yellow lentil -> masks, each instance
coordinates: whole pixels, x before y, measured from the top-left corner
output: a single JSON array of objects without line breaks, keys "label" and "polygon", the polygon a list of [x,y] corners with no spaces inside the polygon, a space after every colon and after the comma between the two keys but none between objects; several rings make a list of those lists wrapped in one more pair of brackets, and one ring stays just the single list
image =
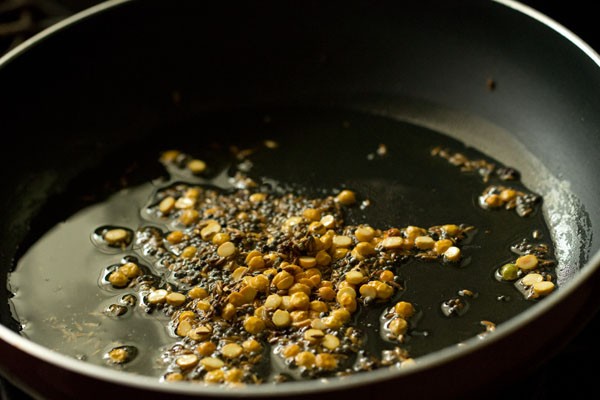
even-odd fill
[{"label": "yellow lentil", "polygon": [[228,233],[222,232],[216,232],[212,237],[212,243],[218,246],[228,241],[230,241],[230,236]]},{"label": "yellow lentil", "polygon": [[243,325],[245,330],[251,334],[257,334],[261,332],[265,329],[265,324],[263,320],[257,317],[253,316],[248,316],[244,321]]},{"label": "yellow lentil", "polygon": [[122,272],[119,270],[115,270],[109,275],[108,280],[111,284],[113,286],[117,288],[122,288],[128,285],[130,281],[128,277]]},{"label": "yellow lentil", "polygon": [[384,238],[381,244],[384,249],[389,250],[397,249],[402,247],[404,241],[402,237],[396,236],[390,236],[392,237],[388,237]]},{"label": "yellow lentil", "polygon": [[340,321],[343,323],[349,322],[351,315],[349,311],[343,308],[338,309],[334,310],[331,312],[331,316]]},{"label": "yellow lentil", "polygon": [[399,301],[399,302],[395,304],[394,309],[395,313],[399,316],[403,318],[409,318],[414,315],[415,311],[414,307],[411,303],[404,301]]},{"label": "yellow lentil", "polygon": [[343,235],[336,235],[333,237],[332,244],[336,247],[345,248],[349,247],[352,243],[352,241],[351,237]]},{"label": "yellow lentil", "polygon": [[386,299],[390,298],[393,294],[393,287],[383,282],[379,281],[370,281],[372,282],[376,282],[374,285],[377,294],[376,295],[377,298],[386,300]]},{"label": "yellow lentil", "polygon": [[364,284],[360,286],[359,291],[362,297],[369,297],[374,298],[377,296],[377,292],[374,286],[366,284]]},{"label": "yellow lentil", "polygon": [[180,356],[176,359],[176,363],[180,368],[184,369],[188,369],[194,367],[198,364],[199,360],[198,356],[194,354],[187,354]]},{"label": "yellow lentil", "polygon": [[199,174],[205,171],[207,167],[206,163],[204,161],[197,159],[193,159],[187,163],[187,167],[191,172],[195,174]]},{"label": "yellow lentil", "polygon": [[433,248],[435,244],[435,240],[429,236],[419,236],[415,238],[415,245],[418,249],[423,250],[428,250]]},{"label": "yellow lentil", "polygon": [[336,295],[336,292],[330,287],[323,286],[325,287],[320,287],[317,291],[317,296],[323,300],[328,301],[330,301],[334,299]]},{"label": "yellow lentil", "polygon": [[180,215],[179,220],[182,224],[188,226],[198,221],[199,217],[199,214],[197,210],[193,209],[187,209],[182,211]]},{"label": "yellow lentil", "polygon": [[132,262],[128,262],[124,264],[118,269],[118,270],[125,275],[128,279],[132,279],[137,277],[141,275],[142,273],[140,267],[136,264]]},{"label": "yellow lentil", "polygon": [[310,299],[308,295],[304,292],[295,292],[297,293],[293,293],[290,297],[290,307],[294,309],[302,309],[300,310],[306,309],[309,307]]},{"label": "yellow lentil", "polygon": [[319,353],[315,358],[315,365],[319,368],[326,370],[332,370],[337,368],[337,360],[334,355],[327,353]]},{"label": "yellow lentil", "polygon": [[166,238],[169,243],[174,244],[181,243],[179,242],[183,241],[185,234],[181,231],[177,230],[169,233]]},{"label": "yellow lentil", "polygon": [[262,256],[263,255],[258,255],[251,258],[247,263],[248,267],[253,271],[258,270],[265,268],[265,262]]},{"label": "yellow lentil", "polygon": [[529,271],[534,269],[536,268],[538,264],[538,260],[536,256],[532,254],[527,254],[529,255],[524,255],[520,257],[516,260],[515,265],[520,269],[525,271]]},{"label": "yellow lentil", "polygon": [[530,273],[526,275],[521,279],[521,283],[526,286],[531,286],[538,282],[540,282],[544,280],[543,276],[539,274],[535,273]]},{"label": "yellow lentil", "polygon": [[210,221],[208,224],[201,229],[200,234],[201,238],[206,241],[211,241],[214,236],[222,230],[221,226],[218,222],[214,221]]},{"label": "yellow lentil", "polygon": [[175,205],[175,198],[171,196],[168,196],[162,200],[159,204],[159,210],[162,214],[166,214],[170,213],[173,209]]},{"label": "yellow lentil", "polygon": [[253,339],[246,339],[242,344],[242,346],[245,352],[250,354],[255,353],[256,353],[262,350],[262,345],[257,340]]},{"label": "yellow lentil", "polygon": [[437,241],[436,241],[434,245],[433,249],[436,254],[440,255],[446,252],[453,244],[452,240],[446,239],[441,239]]},{"label": "yellow lentil", "polygon": [[205,357],[200,360],[200,364],[208,371],[211,371],[216,370],[222,368],[225,364],[221,359],[214,357]]},{"label": "yellow lentil", "polygon": [[225,358],[232,359],[239,357],[243,352],[243,347],[236,343],[228,343],[221,348],[221,353]]},{"label": "yellow lentil", "polygon": [[313,208],[308,208],[303,211],[303,215],[307,220],[312,221],[319,221],[321,218],[321,211],[318,210]]},{"label": "yellow lentil", "polygon": [[170,305],[176,306],[180,306],[185,303],[186,297],[183,293],[173,292],[166,295],[166,303]]},{"label": "yellow lentil", "polygon": [[239,368],[233,368],[226,370],[224,373],[224,378],[225,382],[230,383],[237,383],[241,382],[244,374],[243,370]]},{"label": "yellow lentil", "polygon": [[170,163],[175,161],[176,159],[181,153],[179,150],[169,150],[162,152],[160,157],[160,161],[164,163]]},{"label": "yellow lentil", "polygon": [[355,270],[352,270],[347,273],[346,272],[345,278],[346,282],[347,282],[354,285],[362,283],[365,278],[363,274],[359,271]]},{"label": "yellow lentil", "polygon": [[129,356],[127,350],[124,348],[115,348],[111,350],[110,350],[108,354],[108,357],[111,362],[115,364],[122,364],[126,362],[128,360]]},{"label": "yellow lentil", "polygon": [[427,231],[424,229],[420,227],[416,226],[410,226],[406,227],[405,231],[407,238],[409,238],[413,240],[417,238],[418,236],[422,236],[426,235]]},{"label": "yellow lentil", "polygon": [[310,302],[309,308],[311,311],[315,311],[319,313],[323,312],[327,312],[329,309],[326,303],[322,301],[318,300],[314,300]]},{"label": "yellow lentil", "polygon": [[179,314],[178,321],[189,320],[194,320],[196,316],[196,315],[193,311],[189,310],[185,310],[187,311],[184,311]]},{"label": "yellow lentil", "polygon": [[221,383],[224,379],[225,372],[223,370],[219,369],[214,369],[212,370],[208,370],[208,371],[204,376],[204,382],[214,384]]},{"label": "yellow lentil", "polygon": [[121,245],[125,243],[129,238],[129,233],[126,229],[119,228],[109,230],[104,233],[103,238],[109,245]]},{"label": "yellow lentil", "polygon": [[197,248],[194,246],[188,246],[183,249],[180,256],[185,259],[189,259],[193,258],[196,254],[197,252]]},{"label": "yellow lentil", "polygon": [[442,228],[446,234],[452,237],[456,236],[460,231],[460,227],[458,225],[452,224],[445,224],[447,225],[443,225]]},{"label": "yellow lentil", "polygon": [[304,268],[312,268],[316,266],[317,265],[317,261],[315,257],[309,256],[303,256],[299,258],[299,264]]},{"label": "yellow lentil", "polygon": [[395,277],[393,272],[389,270],[385,270],[380,273],[379,278],[382,282],[390,282],[394,280],[394,276]]},{"label": "yellow lentil", "polygon": [[190,298],[195,299],[202,299],[207,298],[209,294],[207,290],[201,287],[194,287],[189,290],[188,295]]},{"label": "yellow lentil", "polygon": [[216,344],[210,341],[206,341],[201,343],[196,347],[196,352],[202,356],[207,357],[211,355],[215,352],[217,347]]},{"label": "yellow lentil", "polygon": [[288,311],[278,309],[273,313],[272,320],[273,323],[276,327],[281,328],[290,326],[292,322],[290,314]]},{"label": "yellow lentil", "polygon": [[315,259],[316,263],[320,266],[326,266],[330,264],[332,260],[331,256],[325,251],[321,250],[323,251],[319,251],[315,256]]},{"label": "yellow lentil", "polygon": [[485,198],[484,202],[485,200],[486,205],[492,208],[496,208],[502,206],[503,202],[499,195],[495,194],[491,194]]},{"label": "yellow lentil", "polygon": [[333,258],[334,260],[338,260],[344,258],[347,254],[350,251],[346,248],[342,248],[344,247],[340,248],[336,248],[333,253]]},{"label": "yellow lentil", "polygon": [[368,226],[361,226],[354,231],[354,234],[356,238],[359,242],[370,242],[375,236],[375,231],[372,227]]},{"label": "yellow lentil", "polygon": [[391,320],[388,327],[391,333],[397,336],[401,335],[405,333],[408,327],[408,323],[407,322],[404,318],[398,317]]},{"label": "yellow lentil", "polygon": [[253,194],[249,196],[249,201],[255,203],[262,202],[266,200],[267,198],[267,194],[263,193],[253,193]]},{"label": "yellow lentil", "polygon": [[165,381],[170,382],[182,381],[184,378],[184,377],[181,373],[177,372],[170,372],[172,373],[168,373],[165,377]]},{"label": "yellow lentil", "polygon": [[325,233],[327,228],[320,222],[316,221],[314,221],[309,224],[308,230],[313,233],[316,234],[321,235]]},{"label": "yellow lentil", "polygon": [[248,271],[249,269],[246,267],[238,267],[231,273],[231,277],[234,282],[237,282],[241,280]]},{"label": "yellow lentil", "polygon": [[148,302],[151,304],[161,304],[166,302],[166,298],[168,293],[166,290],[162,289],[158,289],[150,292],[147,297]]},{"label": "yellow lentil", "polygon": [[330,350],[334,350],[338,348],[340,345],[340,340],[335,336],[331,334],[325,334],[321,343],[324,347]]},{"label": "yellow lentil", "polygon": [[342,190],[336,197],[336,201],[337,201],[341,204],[348,206],[354,204],[356,201],[356,196],[354,192],[350,190]]},{"label": "yellow lentil", "polygon": [[295,310],[290,312],[290,316],[292,319],[292,323],[293,325],[298,327],[305,326],[310,324],[309,315],[307,311],[301,310]]},{"label": "yellow lentil", "polygon": [[185,337],[192,328],[192,321],[191,323],[189,319],[184,319],[180,321],[179,322],[177,326],[176,333],[176,334],[181,337]]},{"label": "yellow lentil", "polygon": [[302,351],[295,356],[294,360],[297,365],[301,367],[310,368],[314,367],[316,360],[316,358],[314,354],[308,351]]},{"label": "yellow lentil", "polygon": [[450,262],[455,262],[461,259],[461,249],[455,246],[450,246],[444,253],[444,259]]},{"label": "yellow lentil", "polygon": [[180,209],[188,209],[193,208],[196,202],[195,198],[181,197],[176,200],[176,201],[174,205],[175,208]]},{"label": "yellow lentil", "polygon": [[334,228],[336,223],[335,218],[333,215],[328,214],[328,215],[323,216],[320,221],[320,222],[325,228],[329,229]]},{"label": "yellow lentil", "polygon": [[217,254],[221,257],[225,257],[223,258],[229,257],[235,254],[236,252],[236,248],[234,243],[230,242],[225,242],[219,246],[217,250]]},{"label": "yellow lentil", "polygon": [[547,295],[551,293],[555,288],[555,286],[553,282],[544,280],[544,281],[534,283],[532,287],[534,294],[539,295]]},{"label": "yellow lentil", "polygon": [[365,242],[361,242],[356,245],[354,249],[360,256],[367,257],[372,255],[376,253],[375,248],[371,243]]},{"label": "yellow lentil", "polygon": [[299,345],[294,343],[294,344],[287,345],[287,346],[282,349],[282,355],[287,358],[290,358],[294,357],[300,353],[301,349]]},{"label": "yellow lentil", "polygon": [[265,299],[264,306],[268,309],[276,309],[280,306],[282,302],[282,298],[280,295],[276,294],[271,294]]},{"label": "yellow lentil", "polygon": [[502,202],[508,202],[512,200],[517,196],[517,192],[515,190],[511,189],[505,189],[501,191],[500,195],[499,195]]},{"label": "yellow lentil", "polygon": [[196,305],[196,309],[202,311],[207,311],[211,309],[211,307],[210,302],[203,299],[203,300],[197,302]]},{"label": "yellow lentil", "polygon": [[293,275],[292,275],[286,271],[281,271],[275,275],[272,281],[272,284],[276,286],[278,289],[282,290],[289,289],[294,283],[294,279]]},{"label": "yellow lentil", "polygon": [[184,194],[185,197],[189,198],[198,199],[199,195],[200,197],[201,189],[196,187],[190,187],[192,188],[188,188]]},{"label": "yellow lentil", "polygon": [[262,292],[266,291],[270,283],[267,277],[266,276],[261,274],[262,275],[258,275],[250,277],[248,281],[248,285],[256,290],[260,292]]},{"label": "yellow lentil", "polygon": [[257,294],[257,290],[254,287],[248,286],[242,288],[239,292],[243,299],[245,304],[249,303],[253,301]]},{"label": "yellow lentil", "polygon": [[329,234],[327,231],[326,233],[322,235],[319,239],[320,243],[320,249],[323,250],[328,250],[330,249],[332,245],[332,241],[334,234]]}]

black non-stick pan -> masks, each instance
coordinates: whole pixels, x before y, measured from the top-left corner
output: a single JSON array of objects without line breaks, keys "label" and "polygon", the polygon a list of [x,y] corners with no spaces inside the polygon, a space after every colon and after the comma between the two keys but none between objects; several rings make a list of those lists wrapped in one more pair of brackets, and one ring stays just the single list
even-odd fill
[{"label": "black non-stick pan", "polygon": [[[600,59],[591,48],[557,24],[518,3],[478,1],[362,2],[305,2],[298,4],[270,1],[250,2],[140,1],[110,1],[59,24],[0,59],[0,131],[4,140],[0,160],[3,179],[1,201],[0,370],[6,378],[38,399],[141,397],[148,398],[225,397],[288,398],[384,394],[430,398],[435,396],[454,397],[493,390],[510,378],[523,376],[571,340],[598,310],[600,201],[597,195],[600,139]],[[437,140],[473,155],[481,155],[520,171],[522,184],[545,199],[534,219],[549,221],[545,236],[557,252],[559,290],[500,324],[485,337],[455,338],[463,344],[444,346],[422,357],[411,368],[378,370],[341,379],[248,386],[241,388],[160,383],[156,378],[128,374],[61,354],[23,337],[9,306],[13,288],[6,284],[19,261],[46,232],[84,207],[91,206],[120,191],[165,174],[153,161],[164,146],[187,146],[219,164],[219,151],[233,144],[251,145],[259,140],[275,138],[280,142],[281,157],[257,159],[253,173],[315,193],[329,187],[352,187],[378,205],[365,215],[376,224],[433,224],[449,212],[440,207],[441,201],[459,201],[459,194],[435,195],[436,187],[465,175],[440,176],[427,182],[413,162],[419,158],[405,146],[416,141],[407,134]],[[521,219],[476,212],[470,197],[464,209],[453,208],[452,217],[485,225],[520,224]],[[373,154],[384,139],[390,157],[373,160]],[[502,313],[499,300],[488,304],[490,319]],[[472,268],[486,263],[474,247]],[[479,285],[476,276],[469,277],[460,269],[466,285]],[[76,251],[65,242],[55,253]],[[439,281],[432,282],[431,291],[445,291]],[[491,279],[494,266],[486,266],[485,274]],[[501,251],[491,243],[490,252]]]}]

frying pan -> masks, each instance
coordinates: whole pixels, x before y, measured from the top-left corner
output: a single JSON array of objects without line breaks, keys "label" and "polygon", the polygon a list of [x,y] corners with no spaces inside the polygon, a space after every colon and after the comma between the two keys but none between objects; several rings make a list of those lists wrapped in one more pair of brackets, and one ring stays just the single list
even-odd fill
[{"label": "frying pan", "polygon": [[[553,222],[566,270],[558,292],[501,325],[484,340],[476,339],[426,355],[412,369],[378,370],[347,379],[227,389],[192,385],[165,385],[147,377],[126,374],[64,356],[21,337],[8,307],[9,290],[1,284],[0,372],[34,397],[52,399],[142,396],[146,398],[229,397],[297,398],[367,396],[375,392],[423,398],[462,396],[497,387],[505,377],[524,374],[573,338],[598,309],[600,200],[597,195],[600,139],[600,90],[599,58],[593,50],[560,26],[516,2],[453,1],[389,2],[303,2],[302,8],[269,0],[254,4],[149,1],[111,1],[92,8],[56,26],[0,59],[0,128],[4,138],[1,163],[3,180],[0,212],[3,223],[0,256],[3,281],[30,244],[52,225],[37,222],[50,203],[55,223],[73,213],[77,204],[61,196],[83,176],[109,161],[143,153],[161,132],[174,132],[188,139],[206,140],[210,133],[180,125],[199,113],[238,109],[280,107],[341,107],[384,116],[442,132],[519,169],[526,184],[547,198],[544,211]],[[98,200],[119,188],[99,186]],[[358,173],[348,166],[348,176]]]}]

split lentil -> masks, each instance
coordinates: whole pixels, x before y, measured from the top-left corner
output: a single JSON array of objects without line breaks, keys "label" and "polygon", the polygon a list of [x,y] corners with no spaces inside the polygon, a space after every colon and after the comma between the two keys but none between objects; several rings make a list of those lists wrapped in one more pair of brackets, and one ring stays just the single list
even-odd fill
[{"label": "split lentil", "polygon": [[[348,226],[344,225],[344,208],[354,206],[357,194],[346,189],[337,195],[311,199],[291,194],[278,195],[247,189],[227,191],[181,183],[157,190],[146,211],[178,229],[139,237],[135,245],[148,248],[162,266],[173,273],[179,289],[151,286],[145,293],[144,302],[149,309],[162,309],[171,316],[173,331],[182,341],[165,355],[171,361],[165,380],[203,380],[207,382],[224,382],[226,374],[235,382],[262,382],[259,372],[265,343],[275,343],[275,351],[287,364],[301,369],[307,377],[342,373],[348,366],[349,354],[358,354],[365,334],[351,325],[352,316],[362,307],[386,303],[403,289],[392,270],[383,267],[412,257],[443,262],[458,262],[461,256],[460,243],[473,228],[465,225],[449,224],[430,227],[407,226],[381,230],[368,225]],[[413,304],[403,301],[390,308],[389,319],[381,323],[390,340],[400,345],[409,331],[416,312]],[[115,276],[116,288],[129,283],[127,275]],[[405,351],[398,350],[398,363],[408,359]],[[238,370],[241,361],[246,367]]]}]

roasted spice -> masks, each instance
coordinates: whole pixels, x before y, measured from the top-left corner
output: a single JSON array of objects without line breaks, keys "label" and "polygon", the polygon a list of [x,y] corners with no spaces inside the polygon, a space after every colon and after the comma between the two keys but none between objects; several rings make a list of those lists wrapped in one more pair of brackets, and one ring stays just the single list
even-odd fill
[{"label": "roasted spice", "polygon": [[[165,380],[202,380],[208,383],[238,382],[257,383],[264,381],[259,371],[265,359],[261,351],[268,342],[276,347],[275,354],[290,366],[300,368],[306,377],[341,374],[350,366],[346,363],[361,351],[364,335],[351,324],[352,315],[361,307],[388,302],[401,287],[391,269],[380,269],[415,257],[431,261],[456,262],[461,258],[460,243],[473,227],[449,224],[426,228],[411,226],[381,230],[368,225],[348,226],[344,225],[344,208],[356,205],[356,193],[346,189],[334,196],[312,199],[292,194],[277,195],[252,188],[222,190],[179,182],[156,191],[143,212],[177,229],[162,233],[156,228],[141,227],[136,237],[136,246],[155,259],[157,264],[172,273],[178,288],[162,285],[155,281],[138,287],[147,311],[161,310],[170,316],[174,334],[183,339],[164,354],[164,359],[169,360]],[[410,321],[415,313],[414,304],[404,301],[390,308],[389,319],[384,323],[391,339],[401,345],[404,336],[411,328]],[[143,272],[130,262],[117,267],[108,279],[115,288],[126,287]],[[398,350],[397,363],[408,359],[406,352]],[[381,362],[363,364],[363,368],[373,368]]]},{"label": "roasted spice", "polygon": [[[160,311],[170,317],[172,333],[181,339],[162,355],[166,364],[165,381],[202,381],[206,383],[253,384],[265,382],[261,371],[273,356],[305,378],[344,375],[350,370],[363,371],[394,364],[405,365],[413,361],[402,344],[418,322],[419,306],[405,300],[388,304],[403,287],[393,268],[413,258],[448,265],[460,265],[464,257],[461,243],[476,229],[451,221],[426,228],[412,225],[379,229],[365,223],[355,226],[344,223],[346,207],[356,207],[358,195],[347,188],[334,195],[310,198],[292,193],[270,193],[239,173],[234,177],[240,184],[230,190],[178,182],[157,190],[142,211],[172,229],[164,233],[155,227],[141,227],[135,235],[135,245],[171,278],[169,284],[150,278],[133,261],[114,268],[107,278],[114,289],[129,287],[139,292],[140,304],[149,313]],[[541,280],[534,277],[546,264],[540,247],[522,249],[521,256],[498,271],[502,279],[521,285],[533,298],[550,293],[554,288],[551,276],[539,274]],[[364,350],[365,332],[352,321],[358,310],[374,304],[387,306],[380,320],[382,332],[393,347],[378,354],[369,354]],[[525,204],[534,204],[528,194],[503,186],[490,186],[481,198],[484,208],[514,208],[522,216],[527,215]],[[478,171],[486,181],[496,172],[499,179],[511,180],[515,175],[482,160],[471,161],[462,154],[436,148],[433,153],[466,171]],[[165,152],[161,161],[200,175],[208,166],[182,152]],[[462,315],[469,307],[463,295],[442,302],[442,312],[449,317]],[[238,149],[237,156],[242,161],[247,152]],[[110,314],[119,315],[119,309],[114,308]]]}]

